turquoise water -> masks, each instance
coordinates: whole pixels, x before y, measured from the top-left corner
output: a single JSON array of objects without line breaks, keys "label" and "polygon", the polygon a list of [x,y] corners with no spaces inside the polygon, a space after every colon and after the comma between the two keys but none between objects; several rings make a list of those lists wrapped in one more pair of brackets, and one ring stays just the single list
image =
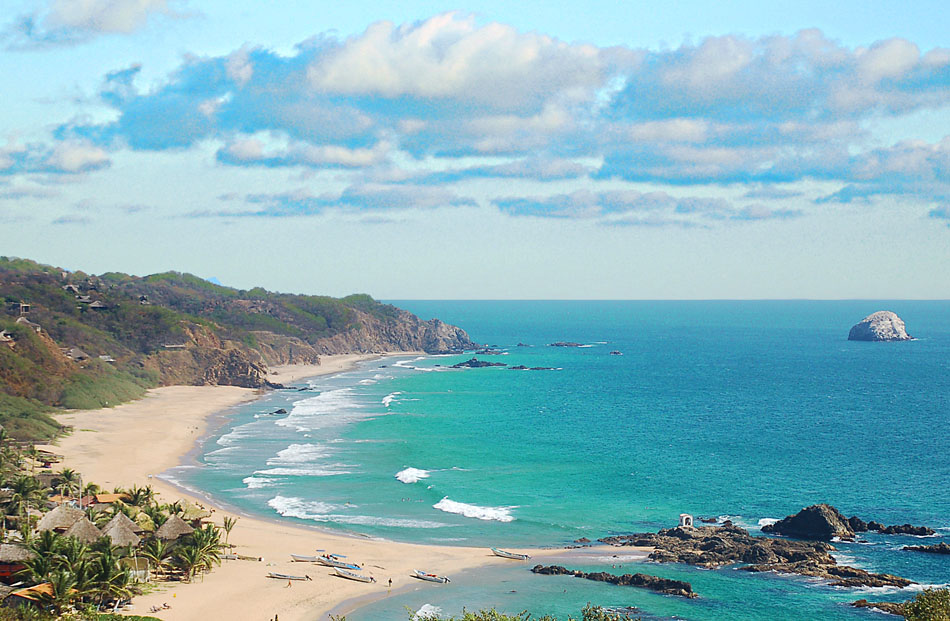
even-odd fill
[{"label": "turquoise water", "polygon": [[[847,514],[889,523],[928,524],[950,537],[950,302],[396,302],[425,318],[434,316],[466,328],[475,340],[502,348],[507,354],[482,359],[556,370],[446,369],[469,356],[384,358],[342,375],[311,380],[311,392],[278,392],[236,410],[220,434],[210,439],[199,460],[205,467],[180,470],[175,476],[242,510],[404,541],[477,545],[551,545],[673,525],[681,511],[700,516],[725,516],[755,531],[761,520],[779,518],[817,501],[834,504]],[[686,601],[560,577],[533,576],[522,567],[507,568],[504,588],[489,574],[476,573],[449,589],[423,589],[366,607],[351,619],[404,619],[404,607],[432,603],[456,613],[462,603],[566,614],[589,602],[638,606],[648,616],[696,619],[867,618],[839,602],[860,598],[904,599],[912,593],[853,593],[794,578],[646,564],[635,570],[690,580],[702,598]],[[867,545],[841,544],[843,560],[870,569],[899,574],[926,584],[950,583],[950,560],[898,550],[915,538],[869,536]],[[849,327],[880,308],[898,311],[917,340],[903,343],[856,343],[845,340]],[[547,348],[552,341],[579,341],[583,348]],[[282,406],[289,415],[264,416]]]}]

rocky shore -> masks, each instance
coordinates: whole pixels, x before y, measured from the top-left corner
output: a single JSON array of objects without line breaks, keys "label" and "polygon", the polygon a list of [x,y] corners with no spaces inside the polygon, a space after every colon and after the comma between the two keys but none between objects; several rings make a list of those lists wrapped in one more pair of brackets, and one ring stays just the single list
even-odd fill
[{"label": "rocky shore", "polygon": [[944,555],[950,555],[950,545],[944,542],[932,545],[910,546],[906,546],[901,549],[905,550]]},{"label": "rocky shore", "polygon": [[739,569],[754,572],[772,571],[821,578],[829,581],[833,586],[856,587],[879,587],[890,586],[902,588],[914,583],[909,580],[888,574],[878,574],[839,564],[830,553],[836,549],[825,541],[802,541],[764,537],[753,537],[746,530],[727,522],[720,526],[680,527],[661,530],[657,533],[642,533],[602,538],[600,542],[617,546],[652,546],[654,550],[649,557],[652,561],[683,563],[706,568],[717,568],[728,565],[746,564]]},{"label": "rocky shore", "polygon": [[762,532],[823,541],[829,541],[836,538],[847,541],[853,541],[856,533],[874,531],[888,535],[905,534],[919,536],[927,536],[935,534],[934,530],[925,526],[916,526],[909,524],[887,526],[875,521],[866,522],[855,516],[847,518],[834,507],[827,504],[817,504],[805,508],[798,512],[770,525],[762,526]]},{"label": "rocky shore", "polygon": [[694,598],[698,597],[688,582],[663,578],[642,573],[618,575],[601,572],[586,573],[578,570],[571,570],[558,565],[544,566],[539,564],[532,568],[532,573],[546,575],[568,575],[589,580],[608,583],[620,586],[629,586],[647,589],[659,593],[689,598]]}]

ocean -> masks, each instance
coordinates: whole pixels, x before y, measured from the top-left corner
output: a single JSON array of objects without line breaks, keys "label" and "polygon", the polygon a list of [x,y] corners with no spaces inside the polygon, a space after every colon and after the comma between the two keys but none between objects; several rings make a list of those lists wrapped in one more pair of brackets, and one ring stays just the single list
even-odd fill
[{"label": "ocean", "polygon": [[[424,318],[436,317],[466,329],[473,339],[502,351],[477,357],[509,367],[449,369],[472,355],[391,357],[365,363],[351,372],[309,380],[306,391],[276,391],[228,413],[226,424],[201,447],[198,465],[175,469],[170,476],[235,508],[252,513],[400,541],[475,546],[564,546],[579,538],[655,530],[676,525],[679,513],[730,519],[756,534],[761,525],[823,501],[845,513],[890,524],[924,524],[939,530],[932,538],[868,534],[864,543],[838,544],[840,562],[906,577],[925,585],[950,584],[950,557],[902,551],[901,546],[950,540],[950,301],[724,301],[720,302],[540,301],[394,301]],[[570,578],[533,575],[519,562],[455,577],[451,587],[422,588],[367,605],[346,617],[351,621],[401,619],[426,603],[451,614],[493,605],[504,611],[577,616],[585,603],[636,607],[644,619],[867,619],[876,614],[846,605],[856,599],[903,600],[920,588],[859,590],[834,588],[806,578],[593,558],[576,568],[647,573],[690,581],[700,598],[687,600]],[[897,343],[848,342],[849,327],[875,310],[897,311],[917,340]],[[551,347],[557,341],[576,342],[580,347]],[[511,370],[518,364],[543,370]]]}]

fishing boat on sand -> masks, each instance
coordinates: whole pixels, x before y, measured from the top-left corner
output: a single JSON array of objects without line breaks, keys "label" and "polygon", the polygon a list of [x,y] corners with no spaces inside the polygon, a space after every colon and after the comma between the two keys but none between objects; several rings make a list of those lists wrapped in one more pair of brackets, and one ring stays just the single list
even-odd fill
[{"label": "fishing boat on sand", "polygon": [[266,577],[283,580],[311,581],[313,579],[306,575],[300,576],[292,575],[280,573],[273,572],[269,572]]},{"label": "fishing boat on sand", "polygon": [[412,576],[422,580],[444,584],[452,581],[447,577],[421,571],[422,570],[413,570]]},{"label": "fishing boat on sand", "polygon": [[338,576],[349,579],[366,583],[375,583],[376,581],[374,577],[363,575],[337,567],[332,567]]},{"label": "fishing boat on sand", "polygon": [[340,555],[327,554],[316,557],[317,562],[323,565],[335,568],[340,568],[348,570],[359,570],[363,569],[359,565],[352,563],[348,563],[339,559],[346,557]]},{"label": "fishing boat on sand", "polygon": [[527,560],[531,557],[526,554],[522,554],[509,552],[495,548],[491,548],[491,551],[497,556],[508,559],[517,560]]},{"label": "fishing boat on sand", "polygon": [[306,555],[302,555],[290,553],[292,558],[294,562],[318,562],[318,556]]}]

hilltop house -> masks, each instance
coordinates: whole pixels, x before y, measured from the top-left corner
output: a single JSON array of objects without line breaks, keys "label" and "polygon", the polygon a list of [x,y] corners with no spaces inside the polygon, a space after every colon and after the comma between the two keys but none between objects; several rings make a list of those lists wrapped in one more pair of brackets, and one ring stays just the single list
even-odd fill
[{"label": "hilltop house", "polygon": [[23,325],[33,329],[35,333],[40,333],[42,329],[40,325],[36,323],[32,322],[25,317],[21,316],[16,321],[17,324]]}]

